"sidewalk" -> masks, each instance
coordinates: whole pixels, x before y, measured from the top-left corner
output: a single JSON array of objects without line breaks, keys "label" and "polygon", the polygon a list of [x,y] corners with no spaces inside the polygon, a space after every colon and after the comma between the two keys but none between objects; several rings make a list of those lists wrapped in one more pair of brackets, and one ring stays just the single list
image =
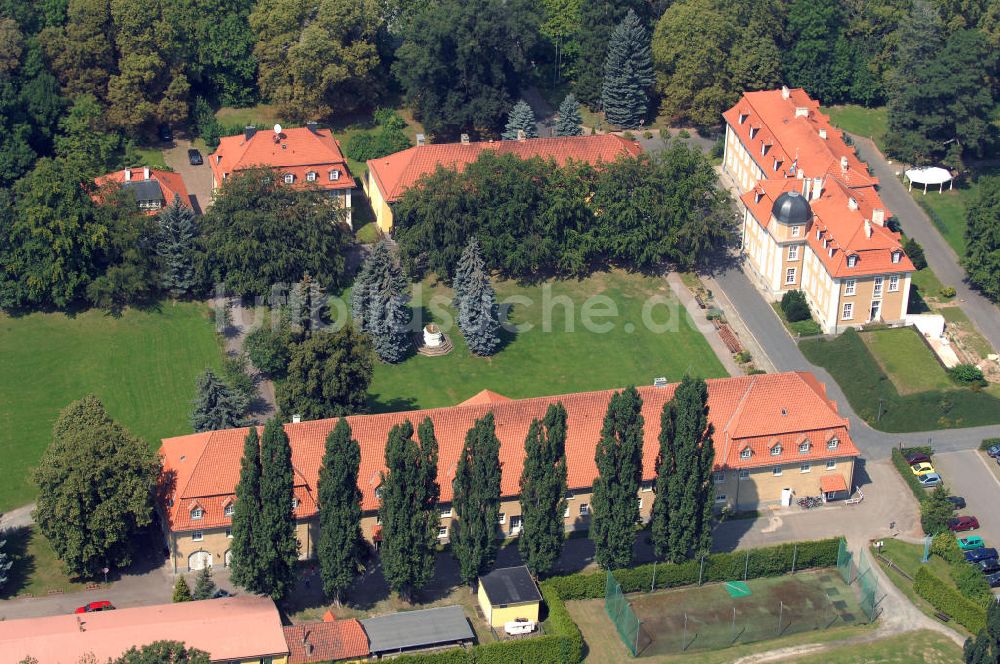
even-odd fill
[{"label": "sidewalk", "polygon": [[[705,313],[698,305],[694,297],[676,272],[670,272],[666,279],[673,293],[684,306],[694,325],[702,334],[730,376],[738,376],[743,375],[743,371],[737,363],[720,337],[718,330],[706,320]],[[739,335],[742,341],[743,337]]]}]

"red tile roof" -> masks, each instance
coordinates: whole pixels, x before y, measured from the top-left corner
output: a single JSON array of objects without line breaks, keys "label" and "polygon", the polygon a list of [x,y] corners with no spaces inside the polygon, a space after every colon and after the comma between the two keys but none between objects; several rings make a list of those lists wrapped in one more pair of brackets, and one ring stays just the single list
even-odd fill
[{"label": "red tile roof", "polygon": [[[821,112],[819,102],[811,99],[802,88],[747,92],[732,108],[723,113],[724,118],[755,161],[769,177],[797,177],[798,173],[790,172],[793,162],[797,163],[797,170],[812,178],[837,174],[850,188],[871,187],[878,183],[878,179],[868,174],[867,166],[858,158],[853,148],[844,142],[841,131],[832,125],[828,116]],[[843,170],[841,165],[844,156],[847,160],[847,169]],[[778,171],[774,167],[776,162],[781,162]],[[766,146],[766,154],[761,153]]]},{"label": "red tile roof", "polygon": [[[189,194],[181,175],[177,173],[144,167],[138,168],[124,169],[95,178],[94,182],[99,188],[111,183],[122,184],[127,181],[137,182],[146,179],[146,172],[148,168],[148,179],[158,183],[163,197],[164,205],[168,205],[173,202],[175,195],[180,197],[181,203],[193,209]],[[159,210],[147,210],[146,214],[153,215],[157,214]]]},{"label": "red tile roof", "polygon": [[[568,413],[567,438],[568,485],[573,489],[590,488],[598,473],[593,456],[612,390],[482,403],[406,412],[351,416],[347,419],[362,450],[358,481],[364,511],[378,508],[376,492],[384,466],[384,447],[390,428],[408,419],[416,426],[427,416],[433,421],[439,445],[439,477],[442,503],[450,501],[456,464],[467,430],[487,412],[494,412],[502,466],[502,495],[517,496],[524,457],[524,442],[531,420],[543,417],[548,405],[561,400]],[[715,431],[716,469],[745,468],[804,459],[842,458],[859,454],[850,438],[847,420],[839,416],[823,387],[810,373],[781,373],[708,380],[710,419]],[[167,495],[173,500],[165,511],[171,529],[187,531],[230,522],[222,515],[223,505],[236,491],[246,427],[164,439],[161,447]],[[295,512],[301,519],[316,514],[314,495],[326,437],[336,423],[335,418],[284,425],[291,443],[297,495],[311,497]],[[654,479],[661,408],[672,397],[676,384],[660,388],[648,386],[637,388],[643,400],[644,431],[643,478]],[[804,434],[816,443],[806,456],[787,444],[781,458],[759,453],[746,460],[739,455],[746,443],[757,451],[771,439],[796,440]],[[196,499],[206,512],[202,520],[191,521],[190,508]],[[834,435],[839,441],[835,450],[827,450],[826,443]]]},{"label": "red tile roof", "polygon": [[823,493],[844,492],[848,491],[847,483],[843,476],[838,473],[836,474],[829,474],[821,476],[820,481],[821,490]]},{"label": "red tile roof", "polygon": [[472,397],[458,404],[459,406],[483,404],[487,404],[508,401],[512,400],[510,398],[499,394],[488,389],[484,389]]},{"label": "red tile roof", "polygon": [[368,638],[361,624],[357,619],[341,620],[309,623],[283,627],[284,634],[289,652],[288,664],[305,664],[366,658],[370,654]]},{"label": "red tile roof", "polygon": [[[803,239],[824,265],[831,276],[839,278],[858,276],[912,272],[916,269],[902,248],[900,235],[882,224],[871,221],[876,210],[882,209],[886,218],[890,215],[873,189],[849,189],[837,177],[826,177],[820,197],[809,202],[814,215],[811,227]],[[801,191],[806,181],[793,179],[761,180],[740,198],[753,216],[765,229],[770,225],[772,204],[781,194],[788,191]],[[853,267],[848,267],[847,257],[853,254],[859,258]],[[892,263],[892,253],[901,252],[900,262]],[[857,209],[851,209],[850,200],[856,201]],[[817,238],[817,230],[821,231],[821,236]],[[824,238],[828,241],[824,248]]]},{"label": "red tile roof", "polygon": [[386,202],[394,202],[400,199],[405,191],[425,175],[432,173],[438,166],[461,169],[465,166],[476,161],[482,152],[490,150],[498,154],[511,154],[523,159],[534,157],[553,159],[560,165],[573,161],[595,164],[601,162],[612,162],[624,155],[636,156],[642,151],[638,143],[610,134],[585,136],[528,139],[521,141],[500,141],[436,144],[417,146],[377,159],[369,160],[367,164]]},{"label": "red tile roof", "polygon": [[[256,131],[248,141],[244,134],[222,137],[216,151],[209,156],[209,163],[216,181],[220,185],[227,175],[240,170],[263,166],[272,167],[285,174],[294,174],[296,186],[307,186],[307,173],[315,173],[315,179],[311,184],[327,190],[353,189],[357,184],[350,173],[339,143],[328,129],[313,130],[307,127],[283,129],[277,141],[275,132],[268,130]],[[331,180],[329,175],[332,170],[340,171],[338,180]]]}]

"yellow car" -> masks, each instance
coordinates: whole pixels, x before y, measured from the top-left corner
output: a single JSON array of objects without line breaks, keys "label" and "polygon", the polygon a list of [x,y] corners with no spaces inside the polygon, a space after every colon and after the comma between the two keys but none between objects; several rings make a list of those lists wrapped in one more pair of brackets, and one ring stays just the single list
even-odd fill
[{"label": "yellow car", "polygon": [[931,473],[935,473],[935,470],[931,463],[925,462],[921,462],[910,465],[911,470],[914,475],[919,476],[925,475]]}]

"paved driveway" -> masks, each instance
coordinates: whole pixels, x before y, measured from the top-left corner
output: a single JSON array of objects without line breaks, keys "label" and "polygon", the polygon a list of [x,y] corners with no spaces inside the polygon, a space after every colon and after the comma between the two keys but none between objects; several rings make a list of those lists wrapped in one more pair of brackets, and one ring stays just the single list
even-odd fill
[{"label": "paved driveway", "polygon": [[170,147],[166,147],[163,152],[166,164],[174,171],[181,174],[192,200],[196,212],[203,213],[212,205],[212,174],[208,162],[208,155],[203,152],[204,164],[195,166],[189,163],[187,150],[193,146],[189,140],[177,137]]},{"label": "paved driveway", "polygon": [[983,537],[988,546],[1000,547],[1000,512],[997,508],[1000,504],[1000,481],[987,464],[996,462],[988,460],[976,450],[963,451],[937,454],[932,458],[934,465],[944,479],[952,494],[964,497],[968,507],[958,513],[976,516],[979,520],[981,527],[976,533]]}]

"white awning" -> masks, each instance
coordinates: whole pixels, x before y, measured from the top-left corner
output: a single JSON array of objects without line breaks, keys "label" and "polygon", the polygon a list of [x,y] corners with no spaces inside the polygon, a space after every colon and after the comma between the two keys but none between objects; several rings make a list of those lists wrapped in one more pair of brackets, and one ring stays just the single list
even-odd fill
[{"label": "white awning", "polygon": [[930,166],[910,169],[905,172],[906,177],[914,183],[927,185],[942,184],[950,181],[952,177],[949,171],[943,168]]}]

